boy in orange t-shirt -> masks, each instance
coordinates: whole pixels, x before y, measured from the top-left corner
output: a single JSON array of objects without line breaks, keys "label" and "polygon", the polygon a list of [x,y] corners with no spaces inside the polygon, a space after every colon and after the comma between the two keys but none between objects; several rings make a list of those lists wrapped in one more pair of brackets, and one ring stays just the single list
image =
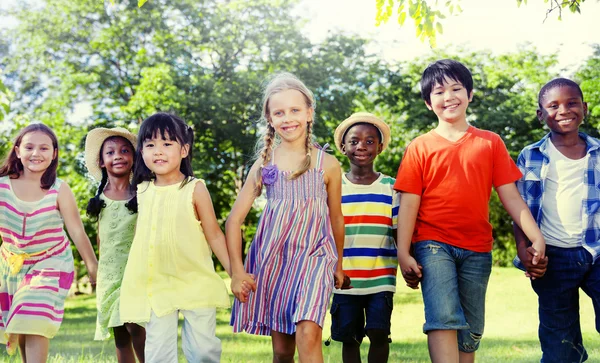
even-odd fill
[{"label": "boy in orange t-shirt", "polygon": [[[466,119],[466,110],[473,96],[473,81],[470,71],[460,62],[445,59],[431,64],[424,71],[421,81],[421,93],[427,107],[437,115],[439,123],[435,129],[418,137],[408,145],[398,172],[394,188],[402,193],[398,221],[398,256],[401,272],[409,287],[416,289],[421,282],[426,321],[423,329],[427,336],[431,362],[473,362],[483,333],[486,290],[492,263],[491,253],[493,241],[488,208],[492,185],[496,190],[504,206],[513,219],[523,230],[537,251],[536,260],[544,257],[545,243],[542,235],[515,185],[521,173],[509,155],[502,140],[497,134],[470,126]],[[414,249],[414,258],[410,252],[411,241]]]}]

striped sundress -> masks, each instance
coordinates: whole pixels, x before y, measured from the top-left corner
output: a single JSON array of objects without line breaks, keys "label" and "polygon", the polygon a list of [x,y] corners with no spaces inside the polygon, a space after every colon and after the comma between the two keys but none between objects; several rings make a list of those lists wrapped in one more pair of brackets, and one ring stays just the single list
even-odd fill
[{"label": "striped sundress", "polygon": [[297,323],[304,320],[313,321],[322,327],[325,319],[328,303],[334,284],[334,270],[337,258],[327,202],[327,192],[322,169],[323,150],[319,150],[316,167],[306,172],[293,181],[286,178],[290,172],[278,171],[277,180],[271,185],[266,185],[267,203],[260,218],[256,234],[248,253],[245,264],[246,273],[254,274],[257,288],[255,292],[250,294],[248,302],[242,304],[236,299],[233,306],[231,324],[235,333],[245,331],[252,334],[270,335],[272,330],[287,334],[295,333]]},{"label": "striped sundress", "polygon": [[2,245],[0,249],[0,343],[6,344],[9,339],[11,347],[17,334],[31,334],[51,338],[55,336],[63,319],[64,302],[74,277],[73,258],[69,241],[63,229],[63,220],[57,208],[57,195],[62,182],[58,178],[40,201],[28,202],[18,199],[12,190],[10,180],[8,176],[0,178],[0,235],[2,239]]}]

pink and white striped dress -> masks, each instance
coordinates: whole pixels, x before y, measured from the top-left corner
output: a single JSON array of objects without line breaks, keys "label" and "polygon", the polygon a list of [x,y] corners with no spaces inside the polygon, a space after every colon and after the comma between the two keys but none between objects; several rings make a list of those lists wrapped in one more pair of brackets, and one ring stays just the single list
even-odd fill
[{"label": "pink and white striped dress", "polygon": [[329,300],[334,284],[334,270],[337,258],[327,202],[327,192],[322,169],[323,150],[319,150],[317,166],[294,180],[286,179],[289,172],[279,171],[277,179],[273,185],[266,185],[267,203],[259,221],[256,234],[245,261],[245,268],[248,273],[254,274],[257,288],[255,293],[251,293],[247,303],[241,303],[236,299],[233,306],[231,324],[235,333],[245,331],[252,334],[270,335],[272,330],[287,334],[295,333],[297,323],[304,320],[312,321],[323,326]]},{"label": "pink and white striped dress", "polygon": [[[51,338],[55,336],[63,319],[64,302],[74,277],[73,258],[69,241],[63,228],[63,220],[57,208],[57,195],[62,182],[59,178],[40,201],[28,202],[18,199],[12,190],[9,176],[0,177],[0,235],[2,239],[0,254],[0,343],[6,344],[10,334],[32,334]],[[23,262],[20,268],[11,267],[10,261],[20,254]]]}]

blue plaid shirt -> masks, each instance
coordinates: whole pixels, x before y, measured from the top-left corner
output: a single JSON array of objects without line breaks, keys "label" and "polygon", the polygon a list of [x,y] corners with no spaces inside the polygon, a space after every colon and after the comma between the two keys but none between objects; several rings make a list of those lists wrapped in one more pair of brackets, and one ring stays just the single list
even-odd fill
[{"label": "blue plaid shirt", "polygon": [[[583,239],[582,244],[585,249],[591,253],[595,262],[600,255],[600,140],[579,132],[579,136],[587,143],[588,164],[584,176],[584,184],[586,188],[582,208],[583,229],[582,233]],[[528,206],[539,227],[542,217],[542,207],[545,184],[548,172],[549,162],[547,151],[550,133],[539,141],[524,148],[518,157],[517,165],[523,174],[522,178],[516,182],[518,190]]]}]

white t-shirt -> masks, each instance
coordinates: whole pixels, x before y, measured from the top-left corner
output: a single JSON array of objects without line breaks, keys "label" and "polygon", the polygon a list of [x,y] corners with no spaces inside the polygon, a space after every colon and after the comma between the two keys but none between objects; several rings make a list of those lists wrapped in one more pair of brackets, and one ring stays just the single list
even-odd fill
[{"label": "white t-shirt", "polygon": [[547,176],[545,182],[542,206],[542,218],[540,228],[547,244],[558,247],[569,248],[581,246],[583,226],[582,219],[583,201],[585,189],[584,182],[584,175],[587,164],[587,156],[577,160],[570,159],[565,156],[548,140],[547,152],[550,159]]}]

